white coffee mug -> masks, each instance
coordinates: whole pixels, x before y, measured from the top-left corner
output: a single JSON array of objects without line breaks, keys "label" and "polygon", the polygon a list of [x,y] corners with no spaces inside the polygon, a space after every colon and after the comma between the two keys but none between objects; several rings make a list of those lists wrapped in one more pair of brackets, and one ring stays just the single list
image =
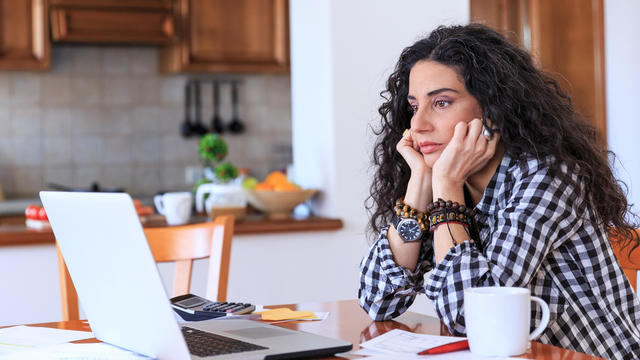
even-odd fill
[{"label": "white coffee mug", "polygon": [[168,225],[177,225],[186,224],[191,216],[192,196],[190,192],[171,192],[161,195],[156,195],[154,198],[155,205],[159,213],[165,216]]},{"label": "white coffee mug", "polygon": [[[538,337],[548,325],[549,319],[549,308],[545,301],[537,297],[530,295],[529,289],[513,287],[480,287],[464,289],[464,313],[466,330],[470,349],[473,354],[485,356],[513,356],[525,353],[530,345],[530,341]],[[531,334],[529,333],[531,317],[531,301],[537,302],[542,309],[542,318],[540,324]]]}]

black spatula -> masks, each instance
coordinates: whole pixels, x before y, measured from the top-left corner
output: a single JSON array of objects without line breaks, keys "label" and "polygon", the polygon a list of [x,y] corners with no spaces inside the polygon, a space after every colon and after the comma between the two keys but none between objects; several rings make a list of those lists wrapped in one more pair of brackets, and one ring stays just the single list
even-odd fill
[{"label": "black spatula", "polygon": [[221,118],[219,112],[220,108],[219,91],[219,84],[217,81],[213,81],[213,107],[214,111],[212,119],[212,123],[211,127],[213,132],[220,134],[224,132],[224,126]]},{"label": "black spatula", "polygon": [[232,103],[232,119],[229,125],[229,129],[231,133],[238,134],[243,132],[245,128],[244,124],[243,124],[239,118],[238,111],[238,101],[237,86],[237,82],[233,82],[232,85],[231,99]]}]

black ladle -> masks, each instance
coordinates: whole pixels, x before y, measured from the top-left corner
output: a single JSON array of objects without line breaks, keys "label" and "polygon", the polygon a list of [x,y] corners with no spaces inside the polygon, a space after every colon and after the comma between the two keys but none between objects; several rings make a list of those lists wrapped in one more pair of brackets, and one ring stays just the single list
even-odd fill
[{"label": "black ladle", "polygon": [[207,128],[203,124],[201,120],[201,106],[202,108],[201,101],[202,103],[201,94],[201,86],[200,81],[196,80],[194,81],[195,95],[195,122],[193,128],[193,132],[198,135],[203,135],[207,133]]},{"label": "black ladle", "polygon": [[189,137],[194,134],[193,125],[191,121],[191,81],[189,80],[185,85],[185,116],[184,121],[181,125],[181,133],[183,137]]},{"label": "black ladle", "polygon": [[224,126],[221,118],[219,114],[220,103],[219,98],[219,84],[217,81],[213,81],[213,108],[214,110],[212,119],[212,123],[211,127],[213,132],[220,134],[224,132]]},{"label": "black ladle", "polygon": [[231,99],[232,103],[232,119],[229,125],[229,129],[231,133],[238,134],[243,132],[245,128],[244,124],[240,120],[238,114],[238,101],[237,86],[237,82],[233,82],[232,85]]}]

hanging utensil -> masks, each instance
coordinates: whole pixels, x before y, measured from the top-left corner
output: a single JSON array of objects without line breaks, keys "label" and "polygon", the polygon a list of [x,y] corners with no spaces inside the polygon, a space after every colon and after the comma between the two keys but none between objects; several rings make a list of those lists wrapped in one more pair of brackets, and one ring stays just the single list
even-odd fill
[{"label": "hanging utensil", "polygon": [[207,133],[207,128],[203,124],[201,120],[202,101],[201,96],[201,85],[199,80],[194,80],[195,96],[195,114],[194,133],[198,135],[203,135]]},{"label": "hanging utensil", "polygon": [[181,125],[181,133],[183,137],[189,137],[193,135],[193,125],[191,121],[191,80],[188,80],[185,85],[185,114],[184,121]]},{"label": "hanging utensil", "polygon": [[224,126],[221,118],[219,114],[220,107],[219,92],[219,84],[217,81],[213,81],[213,108],[214,110],[212,119],[212,123],[211,127],[213,132],[220,134],[224,132]]},{"label": "hanging utensil", "polygon": [[238,101],[237,86],[237,82],[233,81],[232,84],[231,94],[232,108],[232,119],[229,125],[229,129],[231,133],[238,134],[243,132],[245,128],[244,124],[240,121],[238,114]]}]

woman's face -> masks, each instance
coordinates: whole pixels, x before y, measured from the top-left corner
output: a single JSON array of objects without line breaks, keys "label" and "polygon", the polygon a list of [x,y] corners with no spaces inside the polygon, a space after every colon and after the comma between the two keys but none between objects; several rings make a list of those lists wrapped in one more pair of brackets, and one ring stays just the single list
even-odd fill
[{"label": "woman's face", "polygon": [[423,155],[427,166],[432,168],[453,135],[455,125],[460,122],[469,122],[475,118],[481,118],[482,110],[478,102],[472,95],[468,93],[464,84],[456,71],[451,67],[432,61],[424,60],[416,63],[410,71],[409,82],[408,102],[413,110],[413,115],[411,119],[411,127],[413,140],[418,144],[419,150]]}]

